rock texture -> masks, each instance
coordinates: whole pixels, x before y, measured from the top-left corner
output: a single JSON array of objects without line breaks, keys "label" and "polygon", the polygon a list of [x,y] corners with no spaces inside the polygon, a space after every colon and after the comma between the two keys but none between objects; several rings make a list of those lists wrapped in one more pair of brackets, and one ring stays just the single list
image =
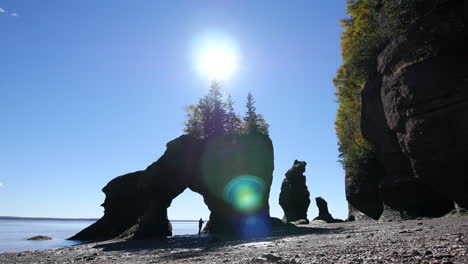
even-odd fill
[{"label": "rock texture", "polygon": [[352,206],[352,204],[348,202],[348,216],[346,220],[347,222],[358,221],[363,221],[372,220],[372,218],[363,213]]},{"label": "rock texture", "polygon": [[365,138],[372,142],[378,158],[384,169],[380,175],[373,175],[378,181],[378,186],[379,200],[383,203],[383,208],[381,220],[393,220],[398,217],[405,218],[412,218],[420,216],[436,217],[441,216],[451,210],[452,206],[451,200],[441,195],[416,177],[414,173],[409,159],[402,151],[398,143],[396,134],[390,130],[386,120],[381,97],[382,79],[382,74],[376,72],[370,78],[361,94],[362,101],[361,130]]},{"label": "rock texture", "polygon": [[292,168],[287,171],[285,175],[285,178],[282,183],[281,190],[279,198],[279,203],[283,210],[284,214],[283,221],[286,222],[292,222],[303,219],[307,219],[307,211],[310,204],[310,194],[307,188],[306,183],[306,179],[303,173],[305,172],[306,162],[302,161],[295,160]]},{"label": "rock texture", "polygon": [[[228,232],[243,237],[247,231],[252,231],[248,234],[261,236],[267,233],[270,226],[269,207],[268,202],[273,170],[273,149],[271,141],[268,136],[262,135],[236,136],[222,136],[199,140],[187,135],[183,135],[167,144],[167,149],[160,159],[152,164],[144,170],[122,175],[112,180],[103,188],[106,198],[102,205],[105,209],[103,217],[92,225],[69,239],[76,240],[89,240],[113,238],[117,237],[139,239],[171,236],[172,232],[167,216],[167,208],[171,205],[171,201],[187,188],[202,195],[205,203],[211,212],[210,219],[204,231],[217,233]],[[232,199],[226,196],[227,192],[239,187],[235,183],[255,191],[257,203],[248,208],[241,207]],[[248,220],[254,218],[261,226],[248,226]],[[252,228],[256,228],[257,233],[253,232]],[[227,190],[228,185],[231,189]]]},{"label": "rock texture", "polygon": [[[379,192],[379,182],[383,169],[379,162],[368,162],[373,166],[367,166],[368,171],[364,173],[356,173],[352,175],[346,172],[345,181],[345,192],[349,207],[353,209],[349,211],[350,215],[354,214],[357,216],[356,220],[361,219],[361,214],[355,214],[359,211],[373,219],[378,219],[382,213],[383,207]],[[371,158],[376,160],[376,157]]]},{"label": "rock texture", "polygon": [[[384,167],[383,173],[375,175],[378,185],[379,198],[384,208],[382,218],[430,216],[441,216],[453,209],[453,200],[466,207],[468,203],[468,107],[468,48],[466,22],[463,12],[463,1],[442,1],[416,25],[403,34],[391,40],[379,55],[375,64],[370,66],[370,77],[361,94],[361,130],[365,138],[373,143],[378,159]],[[369,206],[355,201],[350,201],[353,207],[371,216]],[[357,185],[361,184],[366,186],[370,183],[358,182]],[[368,187],[364,193],[369,194]]]},{"label": "rock texture", "polygon": [[386,120],[390,130],[395,134],[402,151],[408,157],[416,177],[438,192],[464,206],[468,206],[468,127],[468,39],[463,1],[441,1],[436,11],[424,21],[425,25],[434,29],[429,32],[414,30],[393,40],[378,57],[378,69],[382,76],[381,96]]},{"label": "rock texture", "polygon": [[316,197],[315,200],[319,211],[319,215],[312,220],[321,220],[326,222],[329,223],[343,222],[343,220],[338,219],[334,219],[332,215],[329,212],[327,203],[325,199],[321,197]]}]

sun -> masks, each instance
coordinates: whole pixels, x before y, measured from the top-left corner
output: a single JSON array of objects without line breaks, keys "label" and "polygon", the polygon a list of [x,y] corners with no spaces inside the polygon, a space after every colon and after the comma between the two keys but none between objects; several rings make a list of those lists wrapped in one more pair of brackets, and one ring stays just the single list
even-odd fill
[{"label": "sun", "polygon": [[220,41],[212,41],[214,42],[205,43],[200,49],[198,53],[198,69],[201,74],[211,79],[224,80],[229,79],[234,73],[238,66],[238,56],[235,50],[235,48],[228,43],[224,43]]}]

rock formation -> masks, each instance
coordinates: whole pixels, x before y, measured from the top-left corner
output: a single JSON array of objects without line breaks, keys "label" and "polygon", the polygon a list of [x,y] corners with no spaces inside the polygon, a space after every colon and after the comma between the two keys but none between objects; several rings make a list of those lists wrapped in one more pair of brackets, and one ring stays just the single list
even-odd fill
[{"label": "rock formation", "polygon": [[[345,181],[345,190],[346,198],[349,204],[349,207],[353,209],[349,211],[349,214],[354,214],[357,210],[374,219],[378,219],[382,213],[383,207],[379,192],[379,175],[381,175],[383,170],[378,162],[372,162],[373,166],[367,166],[368,171],[364,173],[355,173],[353,176],[346,172]],[[360,214],[356,214],[357,218],[354,219],[358,220],[362,218]]]},{"label": "rock formation", "polygon": [[52,240],[52,238],[47,236],[38,235],[38,236],[31,237],[26,240],[39,241],[48,240]]},{"label": "rock formation", "polygon": [[[381,94],[386,120],[390,130],[395,133],[402,151],[409,158],[416,177],[438,192],[464,206],[468,206],[468,84],[467,80],[468,72],[468,39],[463,1],[445,1],[432,16],[427,18],[427,24],[434,29],[435,33],[411,32],[392,41],[378,57],[378,70],[383,76],[381,90]],[[425,51],[425,56],[421,55]]]},{"label": "rock formation", "polygon": [[[369,79],[361,95],[361,129],[364,137],[374,145],[377,157],[384,166],[384,173],[375,176],[378,180],[378,193],[386,211],[394,211],[403,217],[428,216],[441,216],[453,209],[453,200],[464,207],[468,206],[468,80],[468,39],[464,14],[463,1],[442,1],[416,25],[405,33],[391,40],[379,55],[375,64],[371,66]],[[361,209],[362,205],[351,202],[354,207],[365,213],[367,209]],[[383,216],[395,215],[394,212],[384,212]]]},{"label": "rock formation", "polygon": [[372,220],[372,218],[360,211],[353,207],[351,203],[349,201],[348,204],[348,216],[346,220],[348,222],[355,221]]},{"label": "rock formation", "polygon": [[343,222],[343,220],[338,219],[334,219],[332,215],[329,212],[327,203],[325,199],[321,197],[316,197],[315,200],[319,211],[319,215],[315,218],[312,220],[321,220],[326,222],[329,223]]},{"label": "rock formation", "polygon": [[[222,233],[232,233],[240,237],[262,236],[267,234],[271,224],[268,201],[273,171],[273,149],[271,141],[268,136],[262,135],[234,136],[219,136],[203,140],[199,140],[187,135],[183,135],[167,144],[167,149],[159,159],[144,170],[122,175],[112,180],[103,188],[106,198],[102,205],[105,209],[104,216],[92,225],[70,238],[74,240],[90,240],[120,237],[140,239],[171,236],[171,226],[166,214],[172,200],[187,188],[202,195],[205,203],[211,212],[205,232]],[[239,192],[249,196],[246,200],[238,199]]]},{"label": "rock formation", "polygon": [[307,211],[310,204],[309,192],[306,185],[306,179],[303,173],[305,172],[306,162],[300,161],[295,160],[293,166],[286,172],[285,176],[286,176],[282,183],[280,195],[279,199],[279,203],[283,210],[284,214],[283,221],[286,222],[292,222],[303,219],[307,219]]},{"label": "rock formation", "polygon": [[[378,180],[378,188],[379,198],[383,205],[383,219],[394,219],[399,215],[403,218],[408,218],[422,216],[441,216],[451,209],[452,202],[435,191],[415,176],[410,161],[403,153],[398,143],[396,135],[389,128],[386,122],[382,101],[380,95],[380,90],[382,86],[382,75],[376,72],[369,80],[361,94],[362,101],[361,130],[365,138],[372,142],[376,151],[377,157],[384,168],[381,175],[376,175]],[[392,210],[396,212],[388,212]]]}]

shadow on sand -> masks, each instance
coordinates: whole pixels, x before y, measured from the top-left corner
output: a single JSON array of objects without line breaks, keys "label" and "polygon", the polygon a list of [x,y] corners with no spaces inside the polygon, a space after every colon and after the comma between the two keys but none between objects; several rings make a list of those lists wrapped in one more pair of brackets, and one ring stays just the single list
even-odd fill
[{"label": "shadow on sand", "polygon": [[227,246],[233,246],[246,243],[251,243],[272,242],[287,237],[294,237],[312,234],[320,235],[327,234],[337,234],[344,231],[344,227],[322,227],[296,226],[290,224],[280,227],[273,227],[270,236],[264,238],[251,240],[240,240],[233,237],[214,235],[192,235],[174,236],[166,239],[144,240],[131,240],[127,241],[117,240],[110,240],[101,244],[94,246],[94,248],[99,248],[105,251],[115,251],[138,252],[144,253],[156,250],[161,250],[166,253],[170,254],[170,258],[175,259],[181,259],[198,256],[210,251],[216,251],[216,249]]}]

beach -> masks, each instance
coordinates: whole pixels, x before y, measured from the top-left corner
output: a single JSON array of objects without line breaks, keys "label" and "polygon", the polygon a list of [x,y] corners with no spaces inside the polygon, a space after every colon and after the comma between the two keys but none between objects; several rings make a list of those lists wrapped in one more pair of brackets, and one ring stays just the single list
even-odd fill
[{"label": "beach", "polygon": [[270,237],[254,241],[225,240],[211,236],[176,236],[171,238],[158,240],[139,240],[134,241],[114,240],[95,242],[57,249],[0,254],[0,263],[424,263],[433,264],[468,263],[468,216],[462,217],[448,217],[387,222],[371,221],[362,221],[328,224],[320,222],[313,222],[293,228],[280,228],[273,231]]}]

